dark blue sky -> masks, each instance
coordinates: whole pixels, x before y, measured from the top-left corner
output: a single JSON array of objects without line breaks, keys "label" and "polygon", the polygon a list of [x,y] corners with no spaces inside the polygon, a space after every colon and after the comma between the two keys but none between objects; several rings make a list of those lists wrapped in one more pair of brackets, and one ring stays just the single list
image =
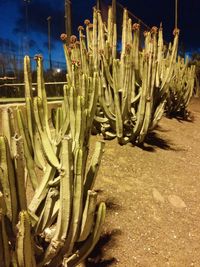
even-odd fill
[{"label": "dark blue sky", "polygon": [[[47,59],[47,43],[48,39],[47,34],[47,17],[52,16],[51,26],[52,54],[52,60],[64,61],[62,47],[59,37],[62,32],[64,32],[64,0],[29,0],[28,9],[28,15],[26,21],[26,12],[24,0],[0,0],[0,53],[4,51],[8,48],[18,54],[24,54],[28,49],[28,53],[32,56],[37,53],[42,53]],[[150,26],[156,25],[158,26],[162,20],[164,30],[164,34],[166,41],[170,41],[174,25],[174,0],[140,0],[136,1],[132,0],[127,1],[123,0],[119,0],[120,3],[128,8],[132,12]],[[180,41],[183,45],[186,51],[200,51],[200,0],[179,0],[179,27],[181,30]],[[72,9],[74,29],[76,29],[78,25],[83,24],[84,19],[91,18],[92,12],[92,6],[94,6],[96,1],[92,0],[72,0]],[[103,0],[107,3],[111,2],[108,0]],[[28,34],[25,33],[28,29]]]}]

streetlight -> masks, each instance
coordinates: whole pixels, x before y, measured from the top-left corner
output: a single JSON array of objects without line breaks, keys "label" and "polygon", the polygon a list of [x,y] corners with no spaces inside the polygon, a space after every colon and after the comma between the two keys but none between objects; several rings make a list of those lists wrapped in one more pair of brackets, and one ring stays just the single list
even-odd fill
[{"label": "streetlight", "polygon": [[49,61],[49,66],[50,70],[52,70],[52,66],[51,53],[51,17],[50,15],[47,19],[48,25],[48,47]]}]

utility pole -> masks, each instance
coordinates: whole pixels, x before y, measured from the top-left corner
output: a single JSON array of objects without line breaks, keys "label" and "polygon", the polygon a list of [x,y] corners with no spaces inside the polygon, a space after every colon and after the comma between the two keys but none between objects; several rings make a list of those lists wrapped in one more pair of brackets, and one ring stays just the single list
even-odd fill
[{"label": "utility pole", "polygon": [[175,29],[179,28],[178,27],[178,0],[175,0]]},{"label": "utility pole", "polygon": [[47,19],[48,25],[48,47],[49,61],[49,66],[50,70],[52,70],[52,66],[51,53],[51,17],[50,15]]},{"label": "utility pole", "polygon": [[112,0],[112,8],[113,18],[113,22],[116,23],[116,0]]},{"label": "utility pole", "polygon": [[69,40],[72,33],[72,26],[71,11],[71,1],[69,0],[65,0],[65,29],[67,36],[67,44],[69,44]]},{"label": "utility pole", "polygon": [[25,52],[27,55],[29,52],[29,42],[28,38],[29,40],[28,35],[28,19],[29,21],[28,14],[29,16],[28,12],[29,14],[28,9],[28,5],[29,5],[31,0],[24,0],[25,8],[25,33],[24,40],[25,38],[24,42],[24,46]]},{"label": "utility pole", "polygon": [[96,6],[97,10],[101,10],[100,0],[97,0],[97,2]]}]

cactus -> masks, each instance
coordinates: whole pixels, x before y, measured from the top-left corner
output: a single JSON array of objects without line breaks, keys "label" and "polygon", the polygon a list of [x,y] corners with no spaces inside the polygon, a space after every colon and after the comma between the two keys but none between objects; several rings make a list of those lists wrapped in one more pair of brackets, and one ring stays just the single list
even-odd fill
[{"label": "cactus", "polygon": [[[34,99],[31,92],[30,59],[26,56],[24,62],[24,73],[26,88],[26,107],[24,111],[19,106],[14,114],[17,118],[17,128],[13,123],[12,112],[6,108],[2,115],[8,119],[5,131],[12,145],[12,155],[6,137],[0,135],[0,162],[2,174],[0,178],[0,183],[2,191],[0,195],[0,220],[1,232],[0,237],[4,245],[1,255],[6,267],[11,263],[6,260],[6,255],[10,255],[13,266],[59,266],[63,261],[69,262],[69,266],[76,266],[77,262],[83,261],[94,247],[100,236],[101,228],[105,218],[105,203],[97,204],[97,194],[93,189],[94,182],[96,177],[104,148],[104,142],[97,142],[90,166],[88,162],[89,143],[93,121],[96,110],[98,94],[99,76],[96,71],[91,77],[86,73],[81,73],[79,65],[73,64],[71,70],[71,78],[68,74],[68,82],[64,89],[64,99],[62,105],[56,109],[55,129],[50,128],[48,120],[48,108],[43,78],[42,57],[36,57],[37,71],[38,95]],[[34,195],[28,206],[25,193],[25,169],[26,167],[34,190]],[[37,179],[37,166],[44,171],[41,179]],[[5,229],[5,221],[8,217],[10,230]],[[13,244],[12,249],[7,245],[12,240]],[[47,160],[42,164],[41,156]],[[80,56],[77,50],[74,57]],[[39,146],[41,154],[36,151]],[[88,171],[85,166],[89,166]],[[11,231],[12,235],[7,234]]]},{"label": "cactus", "polygon": [[72,76],[72,64],[79,63],[82,73],[89,73],[97,69],[99,74],[98,95],[98,107],[96,110],[94,125],[103,134],[104,138],[111,139],[117,137],[120,144],[122,145],[128,142],[138,143],[142,143],[149,131],[154,128],[163,114],[166,101],[169,90],[169,84],[173,75],[177,52],[179,30],[174,30],[174,40],[173,45],[169,45],[167,51],[165,52],[161,25],[158,33],[156,27],[153,27],[151,32],[145,32],[144,49],[140,51],[139,24],[132,24],[131,20],[128,16],[128,11],[124,9],[122,29],[122,37],[121,41],[122,45],[121,51],[121,55],[117,57],[116,48],[116,42],[117,38],[116,27],[112,20],[111,6],[108,13],[108,27],[103,23],[100,12],[94,9],[93,18],[93,27],[87,20],[86,27],[86,38],[84,38],[83,31],[83,27],[79,26],[79,34],[80,46],[72,45],[68,48],[64,43],[64,48],[68,72],[68,77]]},{"label": "cactus", "polygon": [[193,93],[194,84],[195,76],[195,66],[191,65],[189,68],[188,63],[188,59],[184,60],[183,58],[179,57],[174,67],[174,72],[173,77],[170,82],[169,91],[169,93],[167,99],[166,112],[168,117],[174,116],[178,116],[183,118],[187,118],[188,114],[187,107],[188,109],[188,105]]}]

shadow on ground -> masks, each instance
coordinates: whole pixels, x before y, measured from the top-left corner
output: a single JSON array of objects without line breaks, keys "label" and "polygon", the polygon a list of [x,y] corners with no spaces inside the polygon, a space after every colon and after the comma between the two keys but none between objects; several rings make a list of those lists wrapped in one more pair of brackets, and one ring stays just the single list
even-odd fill
[{"label": "shadow on ground", "polygon": [[121,231],[117,229],[115,229],[110,232],[105,232],[107,233],[103,234],[95,247],[95,248],[89,256],[86,262],[85,263],[85,267],[106,267],[111,265],[117,262],[117,259],[114,257],[105,258],[105,251],[110,249],[107,247],[111,247],[115,245],[115,242],[116,236],[121,234]]},{"label": "shadow on ground", "polygon": [[158,136],[159,135],[155,132],[151,132],[146,136],[145,141],[142,148],[143,149],[147,151],[153,152],[155,151],[155,147],[166,150],[173,150],[175,149],[171,146],[174,145],[168,141]]},{"label": "shadow on ground", "polygon": [[[115,246],[116,242],[116,237],[121,234],[121,230],[117,229],[113,229],[112,231],[106,232],[100,237],[100,239],[95,247],[95,248],[91,253],[85,263],[85,267],[106,267],[111,265],[117,262],[117,260],[115,257],[111,257],[107,258],[105,252],[107,251],[114,246]],[[106,207],[107,211],[110,212],[115,211],[120,209],[120,205],[116,203],[116,199],[112,197],[105,199]]]}]

